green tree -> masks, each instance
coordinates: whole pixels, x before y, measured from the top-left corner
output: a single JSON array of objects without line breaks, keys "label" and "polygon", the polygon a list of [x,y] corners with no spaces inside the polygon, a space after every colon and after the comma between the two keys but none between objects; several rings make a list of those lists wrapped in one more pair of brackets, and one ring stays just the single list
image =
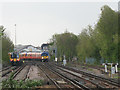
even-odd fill
[{"label": "green tree", "polygon": [[0,37],[3,35],[6,28],[3,27],[5,26],[0,26]]},{"label": "green tree", "polygon": [[99,33],[98,37],[100,38],[97,38],[98,42],[98,43],[100,50],[101,58],[102,56],[105,60],[106,59],[111,62],[116,62],[114,61],[118,60],[118,40],[117,42],[118,36],[118,12],[113,11],[111,8],[106,5],[102,7],[101,10],[102,11],[101,16],[96,26],[97,31],[98,29],[98,35]]},{"label": "green tree", "polygon": [[[120,52],[119,54],[120,48],[120,34],[118,34],[118,60],[120,60]],[[118,27],[119,25],[118,29],[120,32],[120,9],[118,12]]]},{"label": "green tree", "polygon": [[4,36],[2,38],[2,57],[3,63],[6,62],[10,61],[9,60],[8,52],[14,51],[13,50],[14,47],[13,42],[8,38],[10,37],[7,37],[4,33]]},{"label": "green tree", "polygon": [[66,31],[67,32],[65,32],[61,34],[57,34],[53,35],[52,40],[54,43],[54,44],[57,48],[57,55],[59,58],[63,56],[64,55],[65,55],[67,60],[71,60],[72,57],[76,56],[76,46],[78,41],[77,36],[72,33],[70,33]]},{"label": "green tree", "polygon": [[84,29],[79,35],[78,37],[79,41],[77,47],[77,55],[79,56],[80,60],[83,60],[84,61],[86,57],[93,57],[97,59],[98,60],[100,60],[100,58],[104,58],[104,59],[109,61],[110,62],[116,62],[118,59],[118,47],[119,41],[118,43],[118,38],[120,38],[118,34],[118,12],[113,11],[111,8],[106,5],[101,8],[101,15],[97,23],[94,28],[93,30],[90,25],[89,27],[88,25],[88,28]]},{"label": "green tree", "polygon": [[85,62],[85,58],[87,57],[87,58],[91,57],[98,58],[98,60],[100,56],[98,48],[96,42],[96,32],[92,29],[90,25],[89,24],[88,28],[84,29],[83,30],[79,35],[78,38],[79,39],[78,44],[76,50],[77,48],[77,54],[79,58],[79,60],[81,60]]},{"label": "green tree", "polygon": [[13,51],[14,46],[12,41],[10,39],[4,32],[5,29],[4,26],[0,26],[1,36],[0,35],[2,42],[1,40],[0,44],[2,47],[2,59],[3,63],[6,62],[10,61],[9,60],[8,52]]}]

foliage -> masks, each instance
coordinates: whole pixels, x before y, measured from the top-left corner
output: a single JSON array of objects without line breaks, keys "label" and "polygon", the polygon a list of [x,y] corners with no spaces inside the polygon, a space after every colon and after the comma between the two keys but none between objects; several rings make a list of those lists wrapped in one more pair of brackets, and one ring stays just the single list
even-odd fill
[{"label": "foliage", "polygon": [[100,50],[100,54],[102,58],[103,56],[103,58],[108,60],[110,62],[114,62],[118,60],[118,12],[113,11],[112,9],[105,5],[106,6],[103,6],[101,10],[102,10],[101,16],[97,24],[96,29],[97,29],[99,34],[98,37],[100,38],[97,38],[98,42],[97,42],[99,46]]},{"label": "foliage", "polygon": [[78,41],[77,36],[72,33],[70,33],[66,31],[67,32],[65,32],[61,34],[57,34],[53,35],[52,41],[54,42],[54,47],[57,47],[57,56],[60,58],[64,56],[62,55],[65,55],[67,60],[71,59],[73,56],[76,56],[76,46]]},{"label": "foliage", "polygon": [[4,34],[4,30],[5,30],[4,26],[0,26],[0,37]]},{"label": "foliage", "polygon": [[113,11],[111,8],[106,5],[101,8],[101,15],[99,19],[99,20],[95,26],[95,28],[93,29],[89,26],[81,32],[79,36],[78,35],[79,41],[77,47],[77,53],[79,57],[80,60],[85,61],[85,58],[88,57],[88,58],[91,57],[97,58],[97,60],[100,60],[100,58],[104,58],[104,59],[109,61],[107,62],[117,62],[118,58],[118,12]]},{"label": "foliage", "polygon": [[[120,57],[120,55],[118,55],[118,46],[120,46],[120,35],[118,35],[118,24],[120,24],[118,21],[118,18],[120,21],[120,12],[114,11],[109,7],[109,6],[105,5],[101,8],[101,13],[99,19],[97,23],[93,29],[89,24],[87,28],[83,29],[81,33],[77,36],[71,33],[67,32],[61,34],[57,34],[53,35],[52,41],[52,45],[53,43],[54,47],[57,47],[57,56],[60,57],[64,55],[66,55],[67,59],[71,58],[77,55],[79,57],[79,61],[84,62],[86,58],[95,58],[95,63],[100,63],[100,60],[107,60],[108,62],[112,62],[116,63],[118,61],[118,57]],[[119,19],[118,17],[119,15]]]},{"label": "foliage", "polygon": [[[14,51],[13,50],[14,46],[13,43],[7,35],[3,32],[5,30],[4,26],[0,26],[0,31],[2,31],[1,33],[3,34],[1,36],[2,42],[0,42],[1,46],[2,45],[2,57],[3,63],[7,61],[8,62],[9,61],[8,52]],[[1,44],[1,43],[2,43],[2,44]]]},{"label": "foliage", "polygon": [[79,36],[78,35],[79,41],[77,47],[77,55],[79,56],[79,60],[85,60],[86,57],[90,57],[99,58],[99,54],[97,44],[96,46],[96,42],[95,38],[96,40],[95,32],[89,24],[88,28],[83,30]]},{"label": "foliage", "polygon": [[13,51],[14,46],[12,41],[5,35],[4,35],[2,39],[2,60],[4,61],[8,61],[9,60],[8,53],[9,52]]},{"label": "foliage", "polygon": [[34,88],[38,86],[40,86],[44,83],[43,82],[42,80],[25,80],[27,81],[20,80],[18,81],[13,79],[13,77],[14,73],[11,73],[10,78],[6,80],[3,80],[2,83],[2,87],[3,89],[8,88],[14,89],[12,88],[16,89],[17,88],[27,88],[25,89],[30,88]]}]

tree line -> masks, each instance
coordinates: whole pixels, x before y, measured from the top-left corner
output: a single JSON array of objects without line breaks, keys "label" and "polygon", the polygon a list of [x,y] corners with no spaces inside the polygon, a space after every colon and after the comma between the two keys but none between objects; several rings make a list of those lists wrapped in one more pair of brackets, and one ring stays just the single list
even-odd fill
[{"label": "tree line", "polygon": [[91,57],[96,59],[96,62],[100,62],[99,61],[102,57],[103,59],[108,61],[109,62],[117,62],[118,60],[118,52],[118,44],[120,47],[120,41],[119,43],[120,37],[118,33],[118,17],[120,17],[119,11],[115,11],[110,8],[109,6],[105,5],[101,8],[101,13],[98,21],[94,27],[92,28],[93,27],[89,25],[85,28],[82,31],[79,35],[76,35],[67,31],[61,34],[54,34],[52,37],[51,41],[49,41],[53,44],[50,46],[56,46],[57,48],[57,56],[59,60],[63,55],[65,55],[67,60],[71,60],[73,57],[77,56],[79,60],[80,61],[85,62],[86,56],[87,58],[91,58]]},{"label": "tree line", "polygon": [[0,46],[2,46],[1,49],[2,47],[1,51],[2,49],[2,60],[3,64],[9,61],[9,59],[8,52],[12,52],[14,49],[14,45],[12,41],[10,39],[5,33],[4,30],[5,30],[4,26],[0,26]]}]

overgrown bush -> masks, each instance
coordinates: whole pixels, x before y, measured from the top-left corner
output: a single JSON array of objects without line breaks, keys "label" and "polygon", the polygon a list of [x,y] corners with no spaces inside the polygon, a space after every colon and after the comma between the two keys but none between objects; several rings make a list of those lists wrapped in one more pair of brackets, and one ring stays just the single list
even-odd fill
[{"label": "overgrown bush", "polygon": [[14,73],[11,74],[9,79],[5,80],[2,81],[2,88],[4,89],[9,88],[13,89],[18,88],[36,88],[34,87],[40,86],[44,83],[43,82],[42,80],[28,80],[30,79],[24,80],[26,81],[20,80],[18,81],[13,79],[13,77]]}]

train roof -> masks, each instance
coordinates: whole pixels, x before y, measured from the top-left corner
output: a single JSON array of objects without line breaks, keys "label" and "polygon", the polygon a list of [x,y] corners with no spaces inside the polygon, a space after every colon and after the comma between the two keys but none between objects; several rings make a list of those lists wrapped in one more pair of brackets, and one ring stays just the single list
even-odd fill
[{"label": "train roof", "polygon": [[19,53],[22,54],[41,54],[41,52],[22,52],[24,53]]},{"label": "train roof", "polygon": [[41,53],[45,53],[49,54],[49,52],[43,52]]},{"label": "train roof", "polygon": [[20,54],[16,52],[8,52],[8,54],[14,54],[12,53],[16,54]]}]

